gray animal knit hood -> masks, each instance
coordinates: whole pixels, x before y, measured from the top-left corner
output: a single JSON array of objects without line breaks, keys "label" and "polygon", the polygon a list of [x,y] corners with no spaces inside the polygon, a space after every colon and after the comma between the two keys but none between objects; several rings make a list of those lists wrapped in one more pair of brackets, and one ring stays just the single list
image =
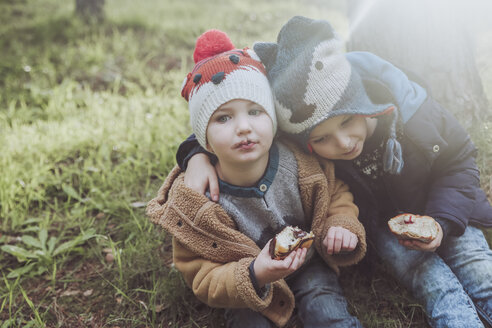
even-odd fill
[{"label": "gray animal knit hood", "polygon": [[[273,91],[277,117],[280,129],[306,150],[309,135],[316,126],[327,119],[340,115],[357,115],[376,116],[382,114],[391,106],[396,105],[397,109],[393,111],[393,121],[384,157],[384,170],[390,173],[399,174],[403,166],[401,147],[396,138],[396,122],[400,113],[398,100],[405,100],[405,105],[408,101],[407,96],[400,94],[419,87],[419,90],[414,92],[418,97],[409,102],[413,106],[404,106],[412,113],[405,115],[404,119],[408,120],[426,98],[425,90],[415,84],[411,86],[405,75],[395,67],[376,56],[365,53],[360,53],[352,58],[343,53],[342,44],[330,24],[323,20],[314,20],[296,15],[283,26],[277,38],[277,43],[256,43],[253,48],[266,67],[269,80]],[[398,72],[386,74],[391,79],[374,84],[390,93],[390,97],[380,97],[377,102],[372,102],[365,91],[363,78],[371,81],[378,80],[377,69],[387,69],[386,63]],[[365,65],[365,57],[371,57],[372,64],[378,65],[374,71]],[[393,79],[400,80],[406,78],[406,83],[399,83],[395,86],[391,85]]]}]

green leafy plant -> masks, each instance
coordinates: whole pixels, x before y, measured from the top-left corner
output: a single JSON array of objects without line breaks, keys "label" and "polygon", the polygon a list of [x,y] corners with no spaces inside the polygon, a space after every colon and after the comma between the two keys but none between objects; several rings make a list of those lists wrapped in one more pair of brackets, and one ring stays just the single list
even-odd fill
[{"label": "green leafy plant", "polygon": [[82,250],[81,246],[88,240],[97,236],[95,229],[91,228],[74,237],[73,236],[67,241],[61,243],[61,239],[54,236],[48,237],[48,231],[44,228],[40,228],[36,237],[27,234],[22,236],[20,240],[23,244],[22,246],[12,245],[3,245],[0,249],[4,252],[8,253],[16,257],[18,261],[25,264],[18,268],[11,271],[6,278],[16,278],[20,276],[27,275],[31,277],[40,275],[46,272],[53,267],[56,271],[55,258],[69,254],[69,253]]}]

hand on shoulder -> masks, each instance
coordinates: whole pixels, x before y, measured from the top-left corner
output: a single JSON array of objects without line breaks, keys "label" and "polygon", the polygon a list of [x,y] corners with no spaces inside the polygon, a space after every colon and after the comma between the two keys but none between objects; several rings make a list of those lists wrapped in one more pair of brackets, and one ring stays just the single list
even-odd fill
[{"label": "hand on shoulder", "polygon": [[218,201],[219,197],[219,190],[217,174],[214,166],[212,166],[209,159],[207,155],[203,153],[198,153],[191,157],[188,163],[188,167],[185,173],[184,180],[185,185],[190,188],[199,193],[205,194],[207,187],[210,192],[211,197],[214,202]]}]

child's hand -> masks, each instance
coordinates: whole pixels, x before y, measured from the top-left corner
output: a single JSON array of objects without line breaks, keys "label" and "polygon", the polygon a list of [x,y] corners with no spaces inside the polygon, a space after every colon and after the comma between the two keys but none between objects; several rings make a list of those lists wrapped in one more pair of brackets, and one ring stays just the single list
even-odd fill
[{"label": "child's hand", "polygon": [[433,241],[429,243],[425,243],[421,241],[417,240],[410,240],[412,239],[406,240],[400,239],[399,241],[400,245],[402,245],[409,249],[423,251],[434,252],[440,245],[442,241],[443,235],[442,229],[440,225],[436,221],[438,228],[438,233],[436,237]]},{"label": "child's hand", "polygon": [[218,201],[219,197],[219,190],[217,174],[214,166],[212,166],[209,159],[207,155],[203,153],[199,153],[192,156],[189,160],[187,169],[185,173],[184,182],[186,186],[204,195],[208,186],[209,188],[210,194],[213,201]]},{"label": "child's hand", "polygon": [[358,242],[358,238],[355,234],[348,230],[344,228],[340,227],[330,227],[327,234],[323,240],[323,244],[326,248],[327,254],[330,255],[337,254],[341,252],[348,252],[353,251],[356,247]]},{"label": "child's hand", "polygon": [[270,241],[265,246],[255,260],[254,266],[255,276],[261,289],[265,284],[276,281],[285,277],[300,268],[305,260],[307,252],[307,248],[300,248],[290,254],[283,260],[273,260],[269,252]]}]

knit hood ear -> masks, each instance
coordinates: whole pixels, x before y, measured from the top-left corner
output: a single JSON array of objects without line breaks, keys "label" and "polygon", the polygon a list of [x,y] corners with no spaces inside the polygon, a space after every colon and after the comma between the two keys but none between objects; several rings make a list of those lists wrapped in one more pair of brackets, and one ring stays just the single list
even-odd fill
[{"label": "knit hood ear", "polygon": [[268,71],[270,70],[275,63],[275,62],[277,55],[278,45],[277,43],[267,42],[256,42],[253,46],[253,48],[256,53]]}]

